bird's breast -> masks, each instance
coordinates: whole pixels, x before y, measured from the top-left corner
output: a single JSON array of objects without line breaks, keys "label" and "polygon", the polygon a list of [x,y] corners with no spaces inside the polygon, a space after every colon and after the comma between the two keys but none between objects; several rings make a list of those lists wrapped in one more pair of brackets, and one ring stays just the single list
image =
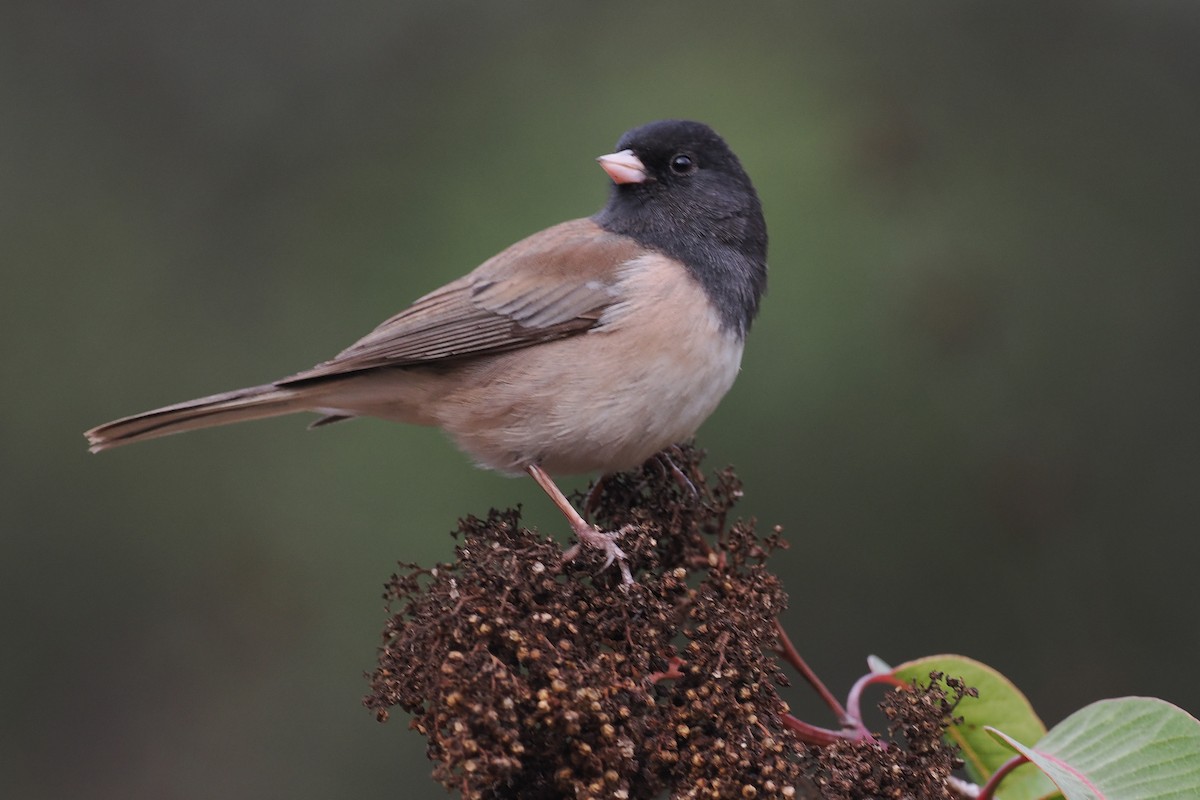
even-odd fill
[{"label": "bird's breast", "polygon": [[743,346],[742,337],[724,326],[699,285],[679,262],[653,253],[625,263],[615,286],[617,301],[605,311],[597,326],[586,333],[479,360],[457,376],[437,402],[437,422],[482,466],[513,473],[537,462],[553,475],[633,468],[662,448],[691,437],[730,388],[739,369]]}]

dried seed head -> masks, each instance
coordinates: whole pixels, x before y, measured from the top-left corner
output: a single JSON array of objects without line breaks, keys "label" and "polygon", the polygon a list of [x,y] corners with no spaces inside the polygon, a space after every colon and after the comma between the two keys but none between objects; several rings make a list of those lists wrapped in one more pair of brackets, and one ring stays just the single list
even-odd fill
[{"label": "dried seed head", "polygon": [[905,737],[905,748],[845,743],[819,750],[798,745],[782,722],[787,709],[775,690],[784,677],[770,651],[775,642],[774,620],[786,605],[786,594],[764,563],[783,542],[777,529],[760,538],[751,522],[726,523],[741,487],[729,469],[706,481],[699,469],[699,452],[685,446],[669,458],[696,490],[675,478],[676,471],[653,459],[638,471],[610,476],[599,491],[594,520],[605,530],[620,530],[636,585],[621,592],[619,571],[605,569],[590,550],[564,564],[559,545],[522,527],[517,510],[461,520],[456,561],[428,571],[406,564],[386,586],[392,608],[366,704],[382,720],[397,708],[412,716],[412,727],[428,739],[434,779],[470,800],[562,797],[771,797],[848,800],[874,795],[941,800],[955,760],[941,745],[941,733],[953,713],[952,699],[922,691],[889,696],[893,734]]}]

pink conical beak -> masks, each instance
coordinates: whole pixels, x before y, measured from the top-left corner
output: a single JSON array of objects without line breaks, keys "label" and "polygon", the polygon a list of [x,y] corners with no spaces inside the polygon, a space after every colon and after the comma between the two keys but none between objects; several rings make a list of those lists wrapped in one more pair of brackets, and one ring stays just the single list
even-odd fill
[{"label": "pink conical beak", "polygon": [[638,183],[644,182],[648,176],[644,165],[631,150],[627,149],[622,151],[597,157],[597,161],[615,184]]}]

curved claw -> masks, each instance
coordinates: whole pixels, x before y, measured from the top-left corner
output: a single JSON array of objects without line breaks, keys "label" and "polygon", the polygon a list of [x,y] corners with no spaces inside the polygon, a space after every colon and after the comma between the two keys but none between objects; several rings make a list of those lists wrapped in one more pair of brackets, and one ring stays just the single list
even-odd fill
[{"label": "curved claw", "polygon": [[[606,558],[602,569],[606,569],[616,561],[621,571],[623,585],[628,585],[633,583],[632,575],[627,562],[627,554],[616,544],[616,540],[628,530],[629,525],[615,532],[604,532],[593,526],[589,525],[575,529],[575,533],[582,545],[603,550]],[[568,551],[564,556],[567,561],[578,555],[578,546]]]}]

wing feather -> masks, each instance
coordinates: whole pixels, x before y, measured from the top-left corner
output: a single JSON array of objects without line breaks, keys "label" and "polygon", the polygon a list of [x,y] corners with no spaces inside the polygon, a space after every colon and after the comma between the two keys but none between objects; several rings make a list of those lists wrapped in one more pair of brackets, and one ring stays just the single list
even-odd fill
[{"label": "wing feather", "polygon": [[511,350],[583,332],[595,326],[605,309],[621,300],[617,291],[621,266],[639,255],[642,249],[631,239],[604,231],[591,220],[583,219],[560,224],[515,244],[469,274],[417,300],[413,305],[393,316],[332,359],[277,383],[288,385],[381,367],[411,366]]}]

